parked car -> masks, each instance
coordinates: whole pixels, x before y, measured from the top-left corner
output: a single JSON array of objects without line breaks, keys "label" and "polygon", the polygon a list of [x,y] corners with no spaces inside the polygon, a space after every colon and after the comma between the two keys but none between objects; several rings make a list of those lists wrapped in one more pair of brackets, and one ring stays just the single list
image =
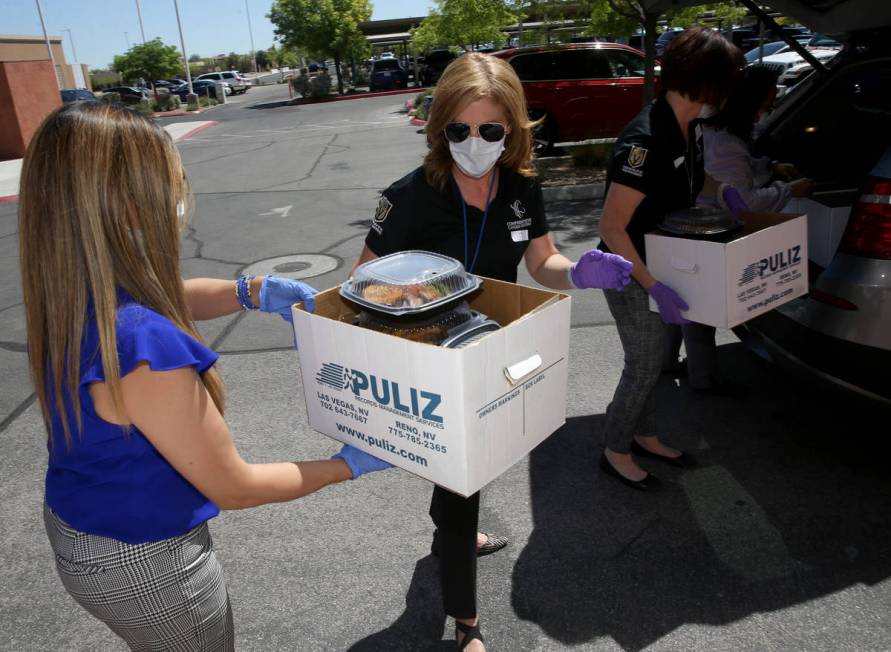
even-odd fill
[{"label": "parked car", "polygon": [[439,49],[431,51],[425,55],[423,68],[420,74],[423,85],[430,86],[435,85],[445,69],[456,57],[455,53],[446,49]]},{"label": "parked car", "polygon": [[677,28],[670,28],[660,34],[656,41],[656,53],[657,57],[661,57],[665,49],[674,38],[684,30]]},{"label": "parked car", "polygon": [[381,59],[373,61],[369,78],[369,90],[372,92],[394,88],[406,88],[408,81],[408,73],[397,59],[393,58]]},{"label": "parked car", "polygon": [[197,80],[202,81],[206,80],[222,82],[229,86],[233,94],[241,94],[246,93],[250,86],[250,80],[241,76],[237,71],[224,71],[220,72],[205,73],[199,76]]},{"label": "parked car", "polygon": [[120,95],[122,103],[129,104],[136,104],[149,99],[149,94],[146,90],[134,87],[126,86],[115,86],[104,89],[103,93],[116,93]]},{"label": "parked car", "polygon": [[[780,53],[764,57],[760,64],[773,70],[778,74],[778,92],[780,96],[802,79],[805,73],[809,73],[811,69],[810,65],[796,52],[790,49]],[[825,62],[835,57],[839,52],[838,48],[808,48],[812,55],[820,61]],[[794,75],[786,76],[791,69],[795,69]]]},{"label": "parked car", "polygon": [[722,35],[727,39],[742,49],[748,49],[749,44],[752,40],[757,41],[759,37],[759,32],[754,29],[745,27],[736,27],[738,28],[727,29],[722,32]]},{"label": "parked car", "polygon": [[[195,94],[199,96],[207,96],[216,98],[216,84],[219,82],[212,80],[196,80],[191,83]],[[187,83],[181,87],[176,89],[172,89],[171,93],[179,96],[181,100],[185,101],[189,92]]]},{"label": "parked car", "polygon": [[816,21],[815,30],[831,28],[845,44],[839,55],[826,63],[827,74],[813,73],[796,85],[777,105],[755,144],[758,152],[795,163],[803,174],[816,180],[818,189],[810,199],[808,241],[823,242],[840,226],[833,220],[820,219],[830,208],[848,219],[835,253],[830,249],[824,266],[811,260],[810,293],[735,329],[738,336],[755,351],[800,375],[891,405],[891,92],[891,5],[878,6],[862,0],[847,0],[844,13],[835,12],[830,20],[812,5],[798,0],[776,0],[771,3],[776,10]]},{"label": "parked car", "polygon": [[645,63],[643,53],[627,46],[614,43],[579,44],[519,48],[497,52],[493,55],[507,60],[517,73],[523,84],[530,116],[534,119],[544,118],[544,123],[535,131],[536,151],[540,153],[550,150],[556,142],[578,141],[590,138],[615,137],[641,109]]},{"label": "parked car", "polygon": [[744,54],[747,64],[758,63],[759,56],[768,57],[773,55],[791,51],[791,47],[784,41],[772,41],[774,42],[764,43],[762,56],[762,48],[756,46]]},{"label": "parked car", "polygon": [[97,99],[95,95],[90,91],[85,89],[61,89],[61,98],[63,103],[69,103],[81,101],[96,101]]}]

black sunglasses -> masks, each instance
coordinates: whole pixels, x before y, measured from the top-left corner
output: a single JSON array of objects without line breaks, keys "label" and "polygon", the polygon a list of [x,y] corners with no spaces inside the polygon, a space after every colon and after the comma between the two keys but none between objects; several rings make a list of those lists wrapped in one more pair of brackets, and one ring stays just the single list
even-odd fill
[{"label": "black sunglasses", "polygon": [[[472,125],[460,122],[452,122],[447,125],[444,130],[445,135],[448,140],[453,143],[460,143],[464,141],[471,135],[472,129]],[[491,122],[479,124],[478,129],[480,137],[487,142],[496,142],[505,137],[506,129],[504,125],[499,123]]]}]

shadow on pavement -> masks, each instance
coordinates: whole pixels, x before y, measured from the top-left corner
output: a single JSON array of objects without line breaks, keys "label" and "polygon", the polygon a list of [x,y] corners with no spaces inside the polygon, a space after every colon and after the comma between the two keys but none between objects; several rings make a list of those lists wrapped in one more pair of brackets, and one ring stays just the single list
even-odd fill
[{"label": "shadow on pavement", "polygon": [[602,200],[563,200],[559,201],[549,201],[546,206],[548,226],[551,231],[561,235],[559,241],[570,243],[588,242],[599,237],[599,225]]},{"label": "shadow on pavement", "polygon": [[684,624],[722,625],[762,612],[782,609],[860,584],[871,585],[891,577],[891,476],[888,472],[887,416],[854,408],[836,396],[818,395],[756,360],[738,343],[718,348],[724,370],[733,368],[733,378],[752,388],[744,398],[731,399],[700,396],[666,378],[660,383],[658,409],[666,441],[697,454],[700,468],[682,472],[659,462],[641,462],[666,484],[659,493],[650,495],[629,489],[600,473],[596,463],[601,451],[605,415],[575,417],[530,455],[530,479],[534,530],[514,569],[511,604],[520,618],[537,623],[551,638],[571,646],[610,636],[625,650],[641,650]]},{"label": "shadow on pavement", "polygon": [[442,640],[446,616],[443,610],[438,560],[430,554],[417,562],[407,594],[405,611],[388,627],[359,641],[349,648],[349,652],[377,652],[381,650],[398,651],[422,651],[433,652],[453,650],[455,646],[454,641]]}]

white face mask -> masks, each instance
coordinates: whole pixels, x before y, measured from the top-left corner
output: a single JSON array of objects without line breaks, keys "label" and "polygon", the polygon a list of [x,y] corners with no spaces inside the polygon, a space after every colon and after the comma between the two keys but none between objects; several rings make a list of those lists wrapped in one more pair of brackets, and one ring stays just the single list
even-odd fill
[{"label": "white face mask", "polygon": [[449,142],[449,147],[453,160],[462,172],[470,177],[479,178],[489,172],[496,163],[504,149],[505,138],[491,143],[479,137],[469,137],[460,143]]}]

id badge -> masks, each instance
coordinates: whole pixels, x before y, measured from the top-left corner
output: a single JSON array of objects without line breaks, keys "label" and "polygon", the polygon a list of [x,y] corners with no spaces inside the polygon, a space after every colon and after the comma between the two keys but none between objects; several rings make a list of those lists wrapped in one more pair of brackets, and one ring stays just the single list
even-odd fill
[{"label": "id badge", "polygon": [[511,232],[511,237],[514,242],[524,242],[529,240],[528,230],[515,230]]}]

